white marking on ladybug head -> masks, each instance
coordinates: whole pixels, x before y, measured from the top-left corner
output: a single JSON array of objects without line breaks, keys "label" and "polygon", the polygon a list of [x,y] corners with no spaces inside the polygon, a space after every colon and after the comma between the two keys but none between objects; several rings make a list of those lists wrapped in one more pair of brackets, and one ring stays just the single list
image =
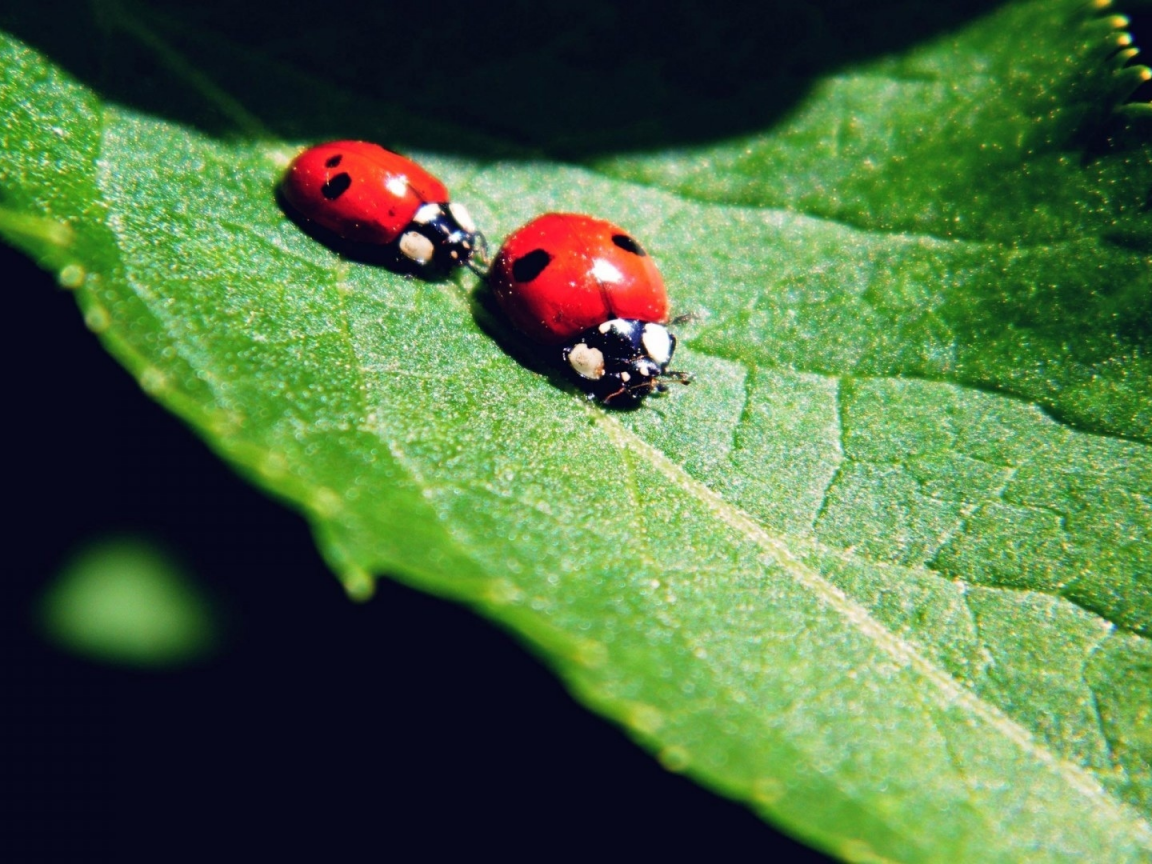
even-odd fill
[{"label": "white marking on ladybug head", "polygon": [[434,245],[428,238],[414,231],[410,231],[403,234],[399,241],[399,250],[406,257],[418,264],[427,264],[434,256]]},{"label": "white marking on ladybug head", "polygon": [[431,222],[437,219],[441,216],[442,212],[440,205],[435,203],[428,203],[423,205],[417,210],[412,219],[414,223],[423,225]]},{"label": "white marking on ladybug head", "polygon": [[460,227],[466,232],[472,234],[476,233],[477,227],[468,210],[462,204],[456,203],[450,203],[447,205],[450,213]]},{"label": "white marking on ladybug head", "polygon": [[624,338],[632,339],[634,331],[634,323],[627,319],[612,319],[599,325],[597,329],[601,334],[606,334],[610,331],[614,331]]},{"label": "white marking on ladybug head", "polygon": [[673,348],[672,340],[667,328],[658,324],[646,323],[642,333],[641,341],[645,352],[658,366],[665,366],[671,359]]},{"label": "white marking on ladybug head", "polygon": [[617,267],[605,259],[600,258],[595,260],[591,269],[591,274],[598,282],[618,283],[623,281],[623,275]]},{"label": "white marking on ladybug head", "polygon": [[398,176],[393,175],[385,183],[385,188],[393,195],[397,197],[402,197],[406,195],[409,189],[409,185],[407,177],[402,175]]},{"label": "white marking on ladybug head", "polygon": [[595,380],[601,378],[605,374],[603,353],[598,349],[590,347],[585,343],[581,342],[574,346],[568,354],[567,360],[569,364],[576,373],[585,378]]},{"label": "white marking on ladybug head", "polygon": [[659,366],[648,358],[638,358],[633,364],[633,369],[642,376],[648,378],[655,378],[660,376],[661,372]]}]

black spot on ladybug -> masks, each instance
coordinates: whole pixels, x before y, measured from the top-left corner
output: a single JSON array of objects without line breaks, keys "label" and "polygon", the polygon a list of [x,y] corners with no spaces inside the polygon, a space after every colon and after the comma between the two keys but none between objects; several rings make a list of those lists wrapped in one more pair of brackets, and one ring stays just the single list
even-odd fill
[{"label": "black spot on ladybug", "polygon": [[326,167],[332,168],[336,167],[341,163],[343,156],[342,154],[336,154],[328,159],[325,163]]},{"label": "black spot on ladybug", "polygon": [[326,199],[333,201],[339,198],[351,186],[351,176],[346,172],[342,172],[329,179],[321,188],[321,192]]},{"label": "black spot on ladybug", "polygon": [[630,236],[623,234],[614,234],[611,239],[614,245],[626,251],[642,257],[646,256],[645,250]]},{"label": "black spot on ladybug", "polygon": [[539,276],[552,260],[552,256],[543,249],[536,249],[517,259],[512,266],[512,273],[515,281],[523,283],[532,281]]}]

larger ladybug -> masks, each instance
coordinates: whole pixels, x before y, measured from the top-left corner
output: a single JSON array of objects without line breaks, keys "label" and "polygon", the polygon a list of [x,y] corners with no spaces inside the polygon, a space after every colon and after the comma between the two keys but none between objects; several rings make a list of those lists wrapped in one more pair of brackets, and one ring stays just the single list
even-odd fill
[{"label": "larger ladybug", "polygon": [[633,406],[650,393],[665,391],[664,378],[688,383],[688,376],[668,369],[677,341],[664,325],[668,318],[668,300],[661,274],[639,243],[624,230],[609,222],[578,214],[550,213],[536,218],[510,235],[497,255],[488,278],[496,301],[513,324],[530,338],[545,345],[560,347],[560,358],[591,397],[616,406]]},{"label": "larger ladybug", "polygon": [[362,246],[384,247],[393,256],[396,267],[430,277],[439,275],[458,265],[471,265],[474,257],[483,262],[486,244],[465,207],[450,200],[445,185],[413,161],[373,143],[358,141],[335,141],[308,148],[293,161],[281,184],[283,199],[303,217],[331,233],[339,240]]}]

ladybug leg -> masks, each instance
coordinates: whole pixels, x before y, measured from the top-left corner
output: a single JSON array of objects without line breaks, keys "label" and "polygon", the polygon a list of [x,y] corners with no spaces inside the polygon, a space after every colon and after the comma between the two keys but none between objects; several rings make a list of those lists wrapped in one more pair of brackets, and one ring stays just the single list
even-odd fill
[{"label": "ladybug leg", "polygon": [[650,378],[631,386],[629,391],[637,401],[644,396],[653,392],[662,394],[668,392],[668,387],[664,379],[670,379],[686,386],[692,382],[691,374],[675,370],[661,372],[659,377]]},{"label": "ladybug leg", "polygon": [[482,233],[477,231],[474,235],[474,251],[465,264],[474,274],[483,279],[488,277],[490,266],[489,248],[486,238]]},{"label": "ladybug leg", "polygon": [[[628,401],[636,398],[633,392],[636,388],[636,384],[631,386],[621,381],[618,389],[599,398],[605,404],[610,404],[619,397],[627,397]],[[595,393],[589,393],[589,398],[596,398]]]}]

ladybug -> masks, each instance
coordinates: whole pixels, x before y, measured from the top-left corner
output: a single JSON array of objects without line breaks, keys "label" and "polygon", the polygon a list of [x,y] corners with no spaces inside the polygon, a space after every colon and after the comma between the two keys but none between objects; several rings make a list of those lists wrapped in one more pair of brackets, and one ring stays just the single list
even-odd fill
[{"label": "ladybug", "polygon": [[591,398],[617,407],[635,406],[650,392],[664,392],[666,378],[688,383],[688,375],[668,369],[677,341],[665,326],[669,306],[663,280],[654,262],[634,238],[610,222],[578,214],[552,213],[539,216],[513,233],[498,252],[489,275],[491,289],[504,314],[521,332],[542,345],[560,348],[560,358]]},{"label": "ladybug", "polygon": [[484,263],[487,245],[464,206],[450,201],[445,185],[413,161],[373,143],[361,141],[335,141],[313,146],[299,155],[290,166],[280,187],[284,201],[306,220],[332,233],[337,240],[363,247],[384,247],[389,262],[399,269],[427,276],[439,276],[458,264],[473,267],[473,257]]}]

